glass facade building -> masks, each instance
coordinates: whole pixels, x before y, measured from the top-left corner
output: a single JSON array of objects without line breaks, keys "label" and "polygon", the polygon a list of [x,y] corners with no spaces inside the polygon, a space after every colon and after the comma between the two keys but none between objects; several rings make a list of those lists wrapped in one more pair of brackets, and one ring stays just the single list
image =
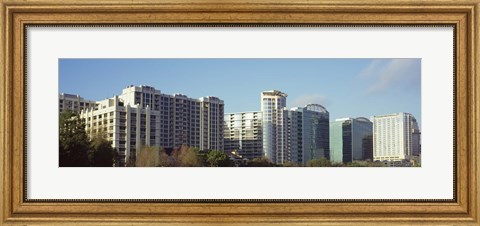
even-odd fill
[{"label": "glass facade building", "polygon": [[359,118],[348,118],[338,119],[330,123],[330,154],[332,162],[345,163],[354,161],[371,160],[373,159],[372,155],[373,147],[373,125],[371,121],[365,118],[361,117]]},{"label": "glass facade building", "polygon": [[330,159],[329,142],[329,113],[323,106],[316,104],[310,104],[304,107],[299,107],[293,108],[288,111],[288,124],[287,161],[297,163],[305,166],[309,160],[323,158]]},{"label": "glass facade building", "polygon": [[303,139],[304,147],[305,158],[304,163],[305,163],[312,159],[317,159],[324,158],[330,160],[329,129],[329,112],[322,106],[318,104],[310,104],[304,107],[304,135]]}]

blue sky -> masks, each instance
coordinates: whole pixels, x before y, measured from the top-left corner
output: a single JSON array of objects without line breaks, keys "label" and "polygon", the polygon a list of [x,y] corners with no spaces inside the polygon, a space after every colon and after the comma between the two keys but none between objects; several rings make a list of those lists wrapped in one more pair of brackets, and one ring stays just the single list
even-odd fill
[{"label": "blue sky", "polygon": [[99,100],[121,94],[122,89],[129,85],[150,85],[168,94],[181,93],[194,98],[205,96],[217,96],[225,101],[225,113],[260,110],[260,93],[265,90],[277,89],[288,94],[287,107],[303,106],[309,103],[323,104],[330,113],[330,120],[345,117],[362,117],[400,112],[411,112],[420,123],[421,97],[421,59],[416,59],[59,59],[59,93],[79,94],[87,99]]}]

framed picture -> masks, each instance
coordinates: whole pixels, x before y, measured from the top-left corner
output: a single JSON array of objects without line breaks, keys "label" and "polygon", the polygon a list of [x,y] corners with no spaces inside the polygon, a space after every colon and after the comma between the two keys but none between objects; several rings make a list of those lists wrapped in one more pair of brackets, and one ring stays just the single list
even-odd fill
[{"label": "framed picture", "polygon": [[236,2],[192,1],[95,2],[90,0],[59,2],[47,0],[39,2],[2,1],[2,81],[1,164],[2,196],[0,216],[2,224],[39,224],[68,223],[133,225],[150,224],[388,224],[479,224],[478,179],[478,109],[479,0],[437,2],[428,0],[419,4],[401,1],[353,1],[333,3],[326,1]]}]

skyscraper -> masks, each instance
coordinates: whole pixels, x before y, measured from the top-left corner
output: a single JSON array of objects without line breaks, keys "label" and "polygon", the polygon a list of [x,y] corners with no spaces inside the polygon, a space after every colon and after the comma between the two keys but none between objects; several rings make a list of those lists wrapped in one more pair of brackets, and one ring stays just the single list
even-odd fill
[{"label": "skyscraper", "polygon": [[304,107],[300,107],[292,108],[288,113],[288,147],[287,151],[288,161],[295,162],[304,165],[310,160],[323,158],[330,159],[329,134],[329,113],[323,105],[315,104],[309,104]]},{"label": "skyscraper", "polygon": [[287,125],[287,117],[286,100],[287,94],[281,92],[276,90],[269,91],[265,91],[261,93],[261,110],[262,114],[263,140],[263,152],[267,158],[269,158],[273,163],[282,164],[286,159],[287,133],[286,127]]},{"label": "skyscraper", "polygon": [[420,144],[419,131],[417,122],[413,115],[409,113],[396,113],[387,115],[373,116],[373,154],[374,160],[385,161],[398,161],[411,160],[414,153],[414,149],[419,148]]},{"label": "skyscraper", "polygon": [[330,123],[330,153],[331,161],[340,163],[341,162],[345,163],[357,160],[372,160],[372,131],[373,129],[371,120],[361,117],[359,118],[346,118],[338,119]]},{"label": "skyscraper", "polygon": [[304,109],[304,135],[303,139],[305,156],[305,163],[312,159],[317,159],[324,158],[330,160],[329,141],[329,113],[326,108],[321,105],[317,104],[307,104]]},{"label": "skyscraper", "polygon": [[225,151],[229,152],[234,150],[238,152],[242,157],[251,159],[263,156],[267,157],[272,163],[279,164],[283,164],[289,162],[297,163],[304,166],[310,159],[330,158],[329,143],[329,113],[323,106],[316,104],[309,104],[304,107],[297,107],[290,110],[286,110],[286,102],[287,94],[276,90],[270,91],[265,91],[261,93],[261,111],[257,112],[248,112],[230,113],[225,115]]}]

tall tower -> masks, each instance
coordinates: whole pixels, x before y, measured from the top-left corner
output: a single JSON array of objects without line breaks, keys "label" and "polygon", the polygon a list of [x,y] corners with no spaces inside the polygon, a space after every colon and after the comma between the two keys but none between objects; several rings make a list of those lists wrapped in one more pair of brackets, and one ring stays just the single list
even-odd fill
[{"label": "tall tower", "polygon": [[329,121],[329,113],[324,106],[317,104],[309,104],[305,106],[304,114],[303,131],[304,155],[304,164],[306,164],[309,160],[313,159],[317,159],[324,158],[330,160]]},{"label": "tall tower", "polygon": [[286,108],[286,100],[287,94],[281,92],[276,90],[269,91],[265,91],[261,93],[261,111],[263,115],[262,117],[263,135],[263,154],[274,163],[281,164],[286,161],[287,135],[288,112]]}]

